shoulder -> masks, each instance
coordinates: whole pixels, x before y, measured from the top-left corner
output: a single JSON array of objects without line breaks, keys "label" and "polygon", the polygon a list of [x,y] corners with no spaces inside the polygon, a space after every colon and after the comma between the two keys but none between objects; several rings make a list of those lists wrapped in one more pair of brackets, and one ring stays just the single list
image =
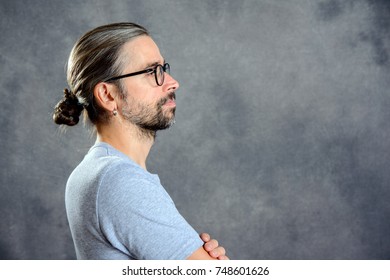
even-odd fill
[{"label": "shoulder", "polygon": [[151,174],[130,160],[125,160],[121,158],[117,158],[115,159],[111,159],[111,163],[106,167],[101,177],[99,184],[99,202],[104,204],[109,203],[126,203],[127,205],[132,202],[133,205],[139,205],[139,203],[154,200],[166,200],[171,203],[171,199],[161,184],[157,175]]},{"label": "shoulder", "polygon": [[109,163],[104,170],[102,176],[101,180],[103,184],[107,184],[111,185],[115,184],[119,186],[127,186],[143,184],[150,185],[156,185],[161,184],[157,176],[150,173],[142,168],[138,165],[131,161],[120,158],[111,158]]},{"label": "shoulder", "polygon": [[82,164],[83,169],[97,177],[101,183],[107,183],[111,185],[114,183],[119,184],[128,183],[135,180],[153,180],[153,175],[144,170],[129,157],[106,143],[99,143],[94,145],[84,159]]}]

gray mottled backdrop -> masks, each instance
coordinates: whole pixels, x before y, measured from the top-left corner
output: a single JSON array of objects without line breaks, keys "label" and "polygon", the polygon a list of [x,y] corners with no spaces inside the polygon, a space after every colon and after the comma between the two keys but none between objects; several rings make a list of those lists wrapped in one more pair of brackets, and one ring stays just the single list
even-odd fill
[{"label": "gray mottled backdrop", "polygon": [[182,84],[178,94],[177,124],[171,129],[160,133],[149,159],[149,170],[158,174],[181,212],[197,231],[210,233],[224,245],[232,259],[390,259],[390,93],[390,1],[290,0],[207,1],[181,0],[159,1],[64,1],[42,0],[32,1],[0,0],[0,89],[1,93],[0,118],[0,175],[0,259],[74,259],[75,255],[64,208],[64,192],[66,179],[95,140],[81,124],[62,133],[51,121],[52,108],[61,97],[66,83],[64,67],[72,45],[83,33],[99,25],[120,21],[135,21],[150,29],[164,56],[171,63],[173,76]]}]

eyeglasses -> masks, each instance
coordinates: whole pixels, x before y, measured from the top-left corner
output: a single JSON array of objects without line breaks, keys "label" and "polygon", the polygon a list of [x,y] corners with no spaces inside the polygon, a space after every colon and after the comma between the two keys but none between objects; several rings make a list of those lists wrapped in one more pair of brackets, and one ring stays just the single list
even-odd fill
[{"label": "eyeglasses", "polygon": [[124,78],[142,74],[146,73],[150,74],[154,73],[155,76],[155,80],[158,86],[162,86],[164,82],[164,74],[165,72],[169,74],[170,72],[170,66],[168,63],[164,63],[164,65],[159,64],[155,67],[144,70],[131,73],[123,75],[110,78],[104,81],[104,82],[108,82]]}]

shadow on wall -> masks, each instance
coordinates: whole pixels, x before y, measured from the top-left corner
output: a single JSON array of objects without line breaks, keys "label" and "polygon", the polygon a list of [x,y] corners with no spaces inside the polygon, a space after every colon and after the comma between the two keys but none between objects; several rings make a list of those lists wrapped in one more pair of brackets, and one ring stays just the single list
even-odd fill
[{"label": "shadow on wall", "polygon": [[[353,47],[360,43],[366,43],[371,45],[373,49],[373,60],[377,65],[389,68],[390,64],[389,56],[390,50],[389,42],[390,38],[390,1],[384,0],[373,1],[367,0],[367,2],[373,14],[373,25],[369,30],[360,32],[356,42],[350,45]],[[328,0],[318,3],[317,9],[315,13],[317,20],[324,22],[331,22],[341,17],[353,9],[357,1]]]}]

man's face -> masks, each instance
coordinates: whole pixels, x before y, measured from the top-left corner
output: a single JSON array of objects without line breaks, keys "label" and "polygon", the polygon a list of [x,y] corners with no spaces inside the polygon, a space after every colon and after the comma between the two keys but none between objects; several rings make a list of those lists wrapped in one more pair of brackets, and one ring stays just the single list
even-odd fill
[{"label": "man's face", "polygon": [[[154,131],[165,129],[171,126],[174,122],[176,104],[175,99],[175,92],[179,87],[178,82],[171,77],[168,73],[164,73],[164,83],[159,87],[155,80],[155,74],[146,73],[139,75],[121,79],[123,93],[127,97],[121,104],[120,110],[124,119],[137,126],[145,130]],[[154,68],[156,64],[164,65],[164,60],[157,46],[149,36],[140,36],[124,45],[122,52],[122,58],[128,61],[123,70],[123,74]]]}]

